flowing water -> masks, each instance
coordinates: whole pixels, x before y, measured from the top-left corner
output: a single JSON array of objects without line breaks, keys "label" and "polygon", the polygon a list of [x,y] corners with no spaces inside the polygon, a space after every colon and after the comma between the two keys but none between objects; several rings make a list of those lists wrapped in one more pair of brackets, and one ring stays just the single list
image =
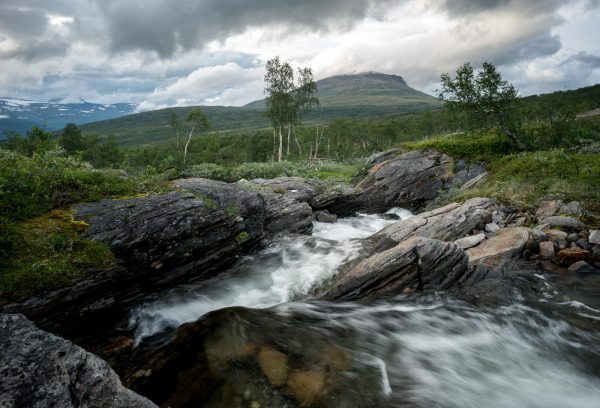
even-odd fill
[{"label": "flowing water", "polygon": [[[540,294],[540,307],[522,304],[498,307],[476,308],[464,302],[439,296],[415,297],[404,296],[368,304],[292,301],[303,297],[316,283],[331,276],[341,263],[356,256],[361,245],[357,238],[364,238],[394,222],[374,215],[361,215],[331,224],[315,223],[313,235],[283,237],[261,252],[246,259],[240,267],[212,282],[180,287],[132,311],[130,323],[136,328],[137,340],[196,319],[209,312],[231,306],[270,308],[263,311],[251,311],[243,323],[290,355],[302,355],[305,361],[311,361],[333,347],[351,351],[353,363],[344,368],[345,385],[337,395],[333,391],[326,406],[341,407],[393,406],[404,407],[582,407],[600,408],[600,314],[597,289],[590,289],[586,299],[558,293],[549,282],[548,291]],[[245,344],[261,342],[239,327],[230,332]],[[403,218],[411,216],[407,211],[395,210]],[[547,280],[542,274],[535,279]]]}]

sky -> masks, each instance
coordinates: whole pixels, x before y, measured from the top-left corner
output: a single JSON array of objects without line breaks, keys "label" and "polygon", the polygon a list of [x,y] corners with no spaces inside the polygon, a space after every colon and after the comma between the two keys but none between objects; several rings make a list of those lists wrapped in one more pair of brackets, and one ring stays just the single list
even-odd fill
[{"label": "sky", "polygon": [[268,59],[278,56],[296,66],[311,67],[317,80],[335,75],[373,71],[400,75],[414,88],[434,95],[441,73],[452,72],[467,60],[477,67],[485,61],[491,62],[525,95],[582,87],[600,82],[600,0],[188,0],[0,0],[0,96],[42,101],[57,100],[68,103],[83,100],[100,103],[128,102],[138,104],[139,111],[174,106],[203,105],[242,105],[263,97],[264,66]]}]

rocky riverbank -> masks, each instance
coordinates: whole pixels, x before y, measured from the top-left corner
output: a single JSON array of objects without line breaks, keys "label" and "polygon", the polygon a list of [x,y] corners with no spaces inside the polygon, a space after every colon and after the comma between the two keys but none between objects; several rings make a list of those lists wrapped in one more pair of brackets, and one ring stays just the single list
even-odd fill
[{"label": "rocky riverbank", "polygon": [[[536,213],[521,212],[482,197],[431,209],[435,200],[454,189],[468,189],[487,175],[481,166],[463,163],[434,151],[388,152],[371,157],[354,186],[291,178],[226,183],[203,179],[176,180],[173,192],[163,195],[76,205],[75,218],[88,223],[87,238],[110,245],[120,265],[67,288],[16,304],[4,304],[4,313],[22,313],[44,330],[63,336],[107,359],[129,387],[161,406],[186,406],[193,403],[271,406],[333,406],[352,406],[354,395],[348,388],[358,387],[374,407],[389,401],[375,384],[357,383],[353,378],[382,379],[380,366],[364,363],[347,342],[335,342],[311,333],[311,319],[304,314],[291,313],[292,327],[279,311],[232,308],[210,313],[194,323],[187,324],[157,344],[147,343],[135,348],[130,327],[126,323],[128,311],[137,304],[177,285],[217,280],[242,258],[286,234],[311,234],[314,220],[331,223],[358,212],[381,213],[398,206],[418,212],[414,217],[398,221],[359,242],[360,251],[338,267],[336,273],[313,288],[303,301],[331,304],[352,301],[370,304],[400,296],[415,300],[441,296],[464,301],[475,307],[509,305],[519,301],[538,305],[541,293],[570,293],[575,281],[596,288],[600,274],[600,231],[590,229],[579,219],[586,211],[580,204],[551,197],[541,199]],[[62,384],[64,388],[42,388],[30,397],[44,401],[60,401],[70,397],[69,406],[82,406],[86,400],[92,406],[153,406],[150,402],[121,387],[115,373],[96,357],[59,338],[39,330],[21,316],[3,314],[0,337],[8,349],[25,350],[27,336],[40,339],[38,351],[59,349],[46,363],[34,356],[5,372],[0,401],[12,407],[26,390],[36,388],[35,378],[22,365],[49,371],[44,364],[62,364],[66,377],[48,374],[49,380]],[[92,383],[85,376],[105,378],[106,382]],[[305,347],[313,336],[317,349]],[[576,321],[585,331],[590,322]],[[243,379],[239,384],[230,382],[235,375]],[[253,331],[240,337],[237,331]]]}]

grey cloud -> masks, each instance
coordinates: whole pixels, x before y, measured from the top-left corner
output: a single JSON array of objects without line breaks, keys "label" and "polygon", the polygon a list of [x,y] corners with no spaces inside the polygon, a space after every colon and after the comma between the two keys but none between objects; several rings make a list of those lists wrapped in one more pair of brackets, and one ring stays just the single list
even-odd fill
[{"label": "grey cloud", "polygon": [[588,67],[593,69],[600,68],[600,55],[593,55],[582,51],[577,54],[571,56],[561,63],[561,66],[571,63],[576,63],[588,66]]},{"label": "grey cloud", "polygon": [[529,0],[525,1],[519,0],[443,0],[441,6],[451,16],[456,17],[468,15],[476,13],[494,10],[501,8],[506,8],[519,9],[540,12],[552,12],[557,9],[560,5],[574,1],[566,0]]},{"label": "grey cloud", "polygon": [[308,28],[314,30],[345,29],[352,27],[355,22],[364,18],[375,8],[384,6],[388,3],[398,3],[402,0],[302,0],[279,0],[276,5],[271,0],[236,0],[204,1],[190,0],[180,1],[175,4],[171,2],[135,2],[127,3],[120,1],[94,0],[103,17],[107,26],[111,49],[116,52],[134,50],[148,50],[155,51],[162,57],[169,57],[178,50],[201,47],[211,41],[223,39],[231,35],[240,33],[249,27],[283,23],[296,29]]}]

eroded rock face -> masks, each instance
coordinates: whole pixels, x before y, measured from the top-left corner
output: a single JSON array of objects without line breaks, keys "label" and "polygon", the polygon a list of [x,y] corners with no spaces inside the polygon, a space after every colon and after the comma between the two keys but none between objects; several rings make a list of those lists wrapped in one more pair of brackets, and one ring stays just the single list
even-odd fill
[{"label": "eroded rock face", "polygon": [[[227,258],[234,258],[240,247],[253,245],[263,238],[264,208],[260,196],[235,197],[232,193],[231,211],[223,207],[214,200],[188,193],[172,192],[164,195],[122,200],[106,200],[76,206],[75,218],[85,221],[90,225],[86,235],[90,239],[106,243],[131,271],[142,271],[144,284],[164,284],[194,274],[198,278],[208,275],[217,268],[230,262]],[[247,203],[245,207],[237,208],[241,203]],[[223,191],[223,198],[230,192]]]},{"label": "eroded rock face", "polygon": [[406,239],[413,236],[452,241],[465,237],[474,230],[481,230],[491,219],[492,212],[497,208],[495,201],[487,198],[474,198],[461,203],[452,203],[438,209],[422,213],[413,217],[391,225],[377,233],[368,239],[367,247],[371,248],[370,254],[391,248]]},{"label": "eroded rock face", "polygon": [[477,246],[467,250],[470,264],[475,264],[480,263],[492,268],[500,266],[508,259],[518,256],[529,240],[532,234],[530,228],[521,227],[507,228],[496,231],[492,237]]},{"label": "eroded rock face", "polygon": [[393,207],[401,207],[413,210],[424,208],[428,203],[436,198],[441,187],[451,178],[451,172],[452,158],[435,151],[411,151],[374,166],[365,179],[360,182],[356,187],[359,193],[357,199],[360,203],[363,210],[370,212],[383,212]]},{"label": "eroded rock face", "polygon": [[376,254],[362,261],[349,271],[340,273],[335,280],[318,294],[317,298],[327,300],[355,300],[368,297],[377,297],[402,293],[406,291],[425,290],[444,290],[450,288],[466,272],[468,265],[468,260],[464,251],[455,244],[421,237],[412,237],[392,248]]},{"label": "eroded rock face", "polygon": [[145,398],[122,386],[120,379],[106,362],[65,340],[38,329],[22,315],[0,315],[0,394],[0,407],[93,407],[152,408],[157,406]]}]

